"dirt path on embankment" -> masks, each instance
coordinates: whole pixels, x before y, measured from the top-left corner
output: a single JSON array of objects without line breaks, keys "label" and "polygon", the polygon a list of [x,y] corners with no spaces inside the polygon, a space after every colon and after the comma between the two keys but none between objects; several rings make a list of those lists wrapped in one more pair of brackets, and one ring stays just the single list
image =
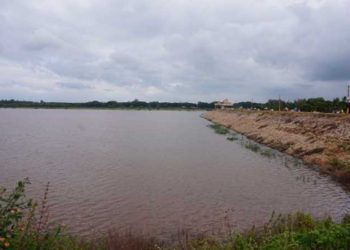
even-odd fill
[{"label": "dirt path on embankment", "polygon": [[350,115],[338,114],[310,113],[288,112],[258,111],[234,110],[213,110],[205,113],[201,116],[211,121],[232,129],[239,133],[246,135],[249,138],[278,150],[297,157],[303,159],[305,163],[318,165],[322,171],[330,174],[336,177],[342,182],[350,185]]}]

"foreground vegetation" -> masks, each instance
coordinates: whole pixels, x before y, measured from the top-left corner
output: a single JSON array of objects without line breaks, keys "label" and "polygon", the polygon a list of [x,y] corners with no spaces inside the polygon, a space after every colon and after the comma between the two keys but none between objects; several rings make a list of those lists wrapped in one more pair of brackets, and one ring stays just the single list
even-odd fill
[{"label": "foreground vegetation", "polygon": [[190,237],[184,234],[177,242],[164,243],[151,238],[145,238],[129,234],[110,233],[97,239],[93,238],[83,240],[68,233],[63,226],[50,222],[48,216],[47,203],[48,185],[44,197],[40,204],[36,203],[25,197],[25,186],[30,182],[26,179],[17,183],[15,189],[9,192],[2,188],[0,194],[0,249],[43,249],[116,249],[135,250],[145,249],[149,250],[170,249],[226,250],[233,249],[350,249],[350,217],[346,215],[340,223],[333,222],[330,218],[315,220],[310,215],[299,213],[284,216],[272,214],[271,219],[260,228],[254,228],[244,233],[233,233],[224,240],[218,240],[205,236]]}]

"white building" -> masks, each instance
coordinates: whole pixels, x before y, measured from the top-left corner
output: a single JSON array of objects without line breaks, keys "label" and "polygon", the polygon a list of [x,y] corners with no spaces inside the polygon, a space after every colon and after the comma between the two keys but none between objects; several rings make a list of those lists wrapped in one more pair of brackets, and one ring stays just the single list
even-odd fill
[{"label": "white building", "polygon": [[230,102],[227,98],[222,101],[219,101],[214,104],[215,106],[215,108],[220,109],[234,108],[233,107],[233,102]]}]

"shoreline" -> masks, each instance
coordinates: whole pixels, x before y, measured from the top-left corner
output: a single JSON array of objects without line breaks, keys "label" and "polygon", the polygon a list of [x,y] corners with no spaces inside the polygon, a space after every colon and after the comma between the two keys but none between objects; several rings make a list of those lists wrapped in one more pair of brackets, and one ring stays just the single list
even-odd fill
[{"label": "shoreline", "polygon": [[68,108],[60,107],[0,107],[0,110],[12,110],[16,109],[21,110],[19,109],[28,110],[100,110],[121,111],[203,111],[209,111],[205,109],[193,109],[187,108],[189,109],[183,108],[147,108],[109,108],[89,107],[66,107]]},{"label": "shoreline", "polygon": [[279,151],[303,160],[306,165],[317,165],[322,173],[328,174],[334,177],[340,182],[350,187],[350,116],[339,114],[311,113],[295,112],[261,111],[233,110],[213,110],[202,114],[202,117],[210,121],[221,125],[244,135],[248,138],[259,143],[270,147]]}]

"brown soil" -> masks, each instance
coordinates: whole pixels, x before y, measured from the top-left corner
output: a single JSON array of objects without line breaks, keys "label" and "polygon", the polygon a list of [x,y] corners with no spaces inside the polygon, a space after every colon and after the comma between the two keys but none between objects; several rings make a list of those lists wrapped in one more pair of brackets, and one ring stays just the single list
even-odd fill
[{"label": "brown soil", "polygon": [[320,166],[321,171],[332,175],[342,182],[350,185],[350,115],[317,113],[289,112],[257,111],[236,110],[215,110],[204,113],[203,117],[211,121],[232,129],[244,135],[251,139],[286,153],[297,157],[303,159],[305,163]]}]

